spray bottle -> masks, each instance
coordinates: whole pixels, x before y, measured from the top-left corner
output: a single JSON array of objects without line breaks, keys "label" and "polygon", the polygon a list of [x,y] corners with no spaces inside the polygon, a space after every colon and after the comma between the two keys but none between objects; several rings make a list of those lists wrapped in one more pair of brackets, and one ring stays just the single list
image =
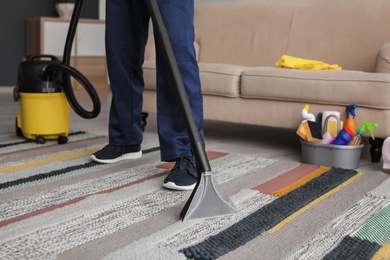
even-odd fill
[{"label": "spray bottle", "polygon": [[354,121],[354,117],[356,116],[355,111],[355,110],[357,107],[356,103],[351,105],[348,105],[346,108],[346,124],[345,126],[351,130],[354,134],[356,133]]},{"label": "spray bottle", "polygon": [[373,139],[375,140],[374,134],[374,130],[378,125],[377,123],[369,122],[363,122],[357,133],[347,145],[360,145],[362,142],[362,136],[367,127],[367,129],[368,129],[372,138]]},{"label": "spray bottle", "polygon": [[349,143],[353,138],[355,136],[355,132],[354,132],[347,127],[345,127],[339,131],[337,136],[336,137],[331,143],[331,144],[338,145],[345,145]]},{"label": "spray bottle", "polygon": [[351,104],[353,105],[348,105],[346,108],[346,117],[348,118],[350,115],[354,117],[356,116],[355,109],[357,108],[357,104]]},{"label": "spray bottle", "polygon": [[348,105],[346,108],[346,115],[347,119],[344,128],[339,131],[336,137],[331,143],[331,144],[338,145],[347,145],[353,138],[356,134],[354,122],[355,110],[357,108],[357,104],[352,104],[354,105]]}]

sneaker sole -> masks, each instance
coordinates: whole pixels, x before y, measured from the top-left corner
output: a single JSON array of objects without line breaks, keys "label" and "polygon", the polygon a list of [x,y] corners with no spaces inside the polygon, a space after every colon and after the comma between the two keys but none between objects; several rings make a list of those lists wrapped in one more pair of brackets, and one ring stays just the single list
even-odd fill
[{"label": "sneaker sole", "polygon": [[193,184],[188,186],[177,186],[175,183],[171,182],[166,182],[168,183],[163,183],[163,187],[168,189],[182,191],[190,191],[194,189],[196,185],[196,183]]},{"label": "sneaker sole", "polygon": [[90,156],[92,160],[96,162],[103,163],[107,164],[114,163],[124,160],[131,159],[138,159],[142,157],[142,150],[139,151],[134,153],[130,153],[124,154],[122,156],[112,159],[100,159],[93,155]]}]

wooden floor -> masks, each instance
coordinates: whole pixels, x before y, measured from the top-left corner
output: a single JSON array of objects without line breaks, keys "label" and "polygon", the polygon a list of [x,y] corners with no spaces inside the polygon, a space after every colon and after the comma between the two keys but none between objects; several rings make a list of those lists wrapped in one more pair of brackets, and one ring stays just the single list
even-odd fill
[{"label": "wooden floor", "polygon": [[[299,139],[294,130],[282,129],[221,122],[205,120],[204,127],[206,145],[206,149],[218,151],[240,153],[255,156],[269,158],[274,158],[279,160],[300,161],[300,146]],[[70,127],[72,131],[80,130],[98,134],[107,135],[107,131],[109,108],[111,97],[111,93],[99,93],[102,105],[102,110],[100,114],[97,118],[88,120],[80,117],[71,111],[71,123]],[[14,101],[11,87],[0,87],[0,142],[3,135],[15,134],[15,117],[19,111],[19,103]],[[371,170],[388,172],[382,169],[382,162],[376,163],[371,163],[369,153],[369,145],[367,141],[361,157],[359,170]],[[150,114],[148,118],[147,124],[144,136],[144,141],[158,142],[156,118],[156,114]],[[85,95],[79,94],[78,98],[81,104],[90,108],[90,103]]]}]

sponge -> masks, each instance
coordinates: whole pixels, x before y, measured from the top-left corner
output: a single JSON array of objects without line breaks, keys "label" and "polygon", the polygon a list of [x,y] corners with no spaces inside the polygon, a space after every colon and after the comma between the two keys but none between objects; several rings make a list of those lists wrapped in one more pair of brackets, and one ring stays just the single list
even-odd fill
[{"label": "sponge", "polygon": [[305,122],[302,122],[298,127],[297,132],[296,130],[297,135],[301,137],[303,140],[307,140],[307,133],[305,128],[304,125]]},{"label": "sponge", "polygon": [[299,126],[296,133],[304,140],[311,142],[320,142],[322,138],[321,132],[321,128],[317,123],[309,121],[303,121]]}]

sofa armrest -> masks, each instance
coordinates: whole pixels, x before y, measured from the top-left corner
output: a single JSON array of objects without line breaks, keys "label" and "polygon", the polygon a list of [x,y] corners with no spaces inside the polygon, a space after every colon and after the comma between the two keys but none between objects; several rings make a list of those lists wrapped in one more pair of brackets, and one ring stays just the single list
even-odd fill
[{"label": "sofa armrest", "polygon": [[390,73],[390,42],[383,45],[382,45],[378,52],[376,59],[376,72],[383,73]]}]

